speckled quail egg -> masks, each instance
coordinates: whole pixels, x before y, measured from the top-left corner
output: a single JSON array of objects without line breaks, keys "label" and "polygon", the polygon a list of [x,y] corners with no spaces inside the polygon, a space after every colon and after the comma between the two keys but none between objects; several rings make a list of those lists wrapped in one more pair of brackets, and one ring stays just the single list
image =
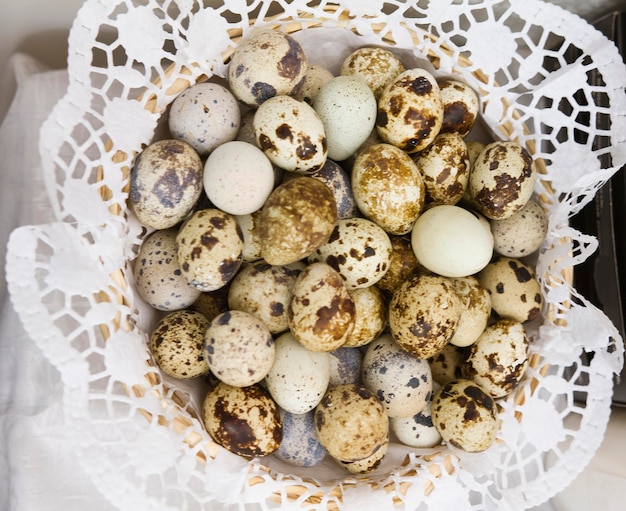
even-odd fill
[{"label": "speckled quail egg", "polygon": [[390,234],[401,235],[410,231],[424,207],[425,193],[423,178],[417,166],[410,156],[400,149],[390,144],[377,144],[361,150],[355,159],[352,171],[352,189],[357,205],[363,216],[373,221]]},{"label": "speckled quail egg", "polygon": [[244,263],[256,262],[262,258],[260,238],[259,230],[260,226],[261,209],[252,213],[241,215],[233,215],[242,232],[243,238],[242,261]]},{"label": "speckled quail egg", "polygon": [[350,474],[366,474],[376,469],[380,464],[388,452],[389,440],[387,440],[373,453],[369,456],[360,460],[352,461],[345,461],[334,459],[338,464],[347,470]]},{"label": "speckled quail egg", "polygon": [[180,310],[168,313],[159,322],[151,334],[149,342],[150,350],[157,364],[163,372],[170,376],[181,379],[193,378],[209,373],[209,367],[204,351],[204,334],[210,322],[202,314],[192,311]]},{"label": "speckled quail egg", "polygon": [[387,324],[387,303],[381,291],[375,284],[368,287],[349,290],[351,296],[355,305],[356,314],[354,327],[343,346],[346,347],[359,347],[364,346],[380,336]]},{"label": "speckled quail egg", "polygon": [[469,452],[481,452],[487,449],[494,443],[499,428],[496,403],[488,393],[472,380],[458,379],[449,382],[441,387],[435,394],[432,405],[432,419],[435,426],[441,434],[443,441],[459,449]]},{"label": "speckled quail egg", "polygon": [[202,410],[202,419],[207,431],[215,442],[231,452],[247,458],[269,455],[278,449],[282,440],[283,430],[279,408],[265,389],[258,384],[246,387],[234,387],[221,382],[208,392],[204,400]]},{"label": "speckled quail egg", "polygon": [[[431,411],[432,397],[420,412],[411,417],[403,418],[390,418],[390,428],[401,443],[408,446],[416,448],[430,448],[441,444],[442,438],[432,421]],[[433,390],[436,391],[440,386],[434,383]]]},{"label": "speckled quail egg", "polygon": [[333,458],[341,461],[352,462],[362,460],[371,456],[389,441],[389,421],[382,405],[373,393],[364,387],[353,384],[346,384],[330,388],[316,408],[314,417],[316,430],[320,442],[328,451]]},{"label": "speckled quail egg", "polygon": [[313,262],[300,272],[293,287],[292,296],[288,311],[288,319],[290,331],[306,348],[312,351],[332,351],[342,346],[346,341],[354,327],[356,314],[355,304],[343,279],[334,269],[325,263]]},{"label": "speckled quail egg", "polygon": [[514,141],[499,141],[487,144],[476,158],[471,171],[468,187],[469,195],[474,207],[488,218],[494,220],[502,220],[512,215],[526,204],[533,194],[536,177],[536,168],[533,158],[524,147]]},{"label": "speckled quail egg", "polygon": [[329,386],[333,386],[351,383],[355,384],[360,383],[361,365],[363,357],[361,350],[351,347],[341,347],[336,350],[329,352],[330,358],[330,375]]},{"label": "speckled quail egg", "polygon": [[511,393],[522,379],[529,365],[529,343],[524,326],[519,322],[511,320],[503,319],[487,327],[480,337],[471,347],[464,368],[465,375],[477,383],[495,399],[503,397]]},{"label": "speckled quail egg", "polygon": [[183,274],[192,285],[205,292],[217,290],[227,284],[234,276],[240,268],[242,261],[243,235],[233,216],[216,209],[210,208],[197,211],[183,223],[176,238],[177,246],[177,258]]},{"label": "speckled quail egg", "polygon": [[337,209],[334,197],[330,189],[322,182],[313,178],[304,176],[286,181],[274,190],[261,210],[259,237],[261,244],[261,251],[263,259],[270,264],[279,265],[287,265],[305,258],[328,241],[337,221]]},{"label": "speckled quail egg", "polygon": [[235,139],[239,130],[241,115],[237,100],[227,88],[217,83],[204,82],[193,85],[180,93],[173,101],[169,111],[168,122],[170,132],[174,138],[185,141],[193,147],[201,157],[205,157],[220,145]]},{"label": "speckled quail egg", "polygon": [[468,349],[458,347],[450,343],[448,343],[437,353],[428,359],[430,365],[433,381],[439,385],[443,385],[452,380],[464,377],[464,365],[468,355]]},{"label": "speckled quail egg", "polygon": [[403,72],[394,79],[383,91],[378,100],[378,111],[376,125],[379,135],[385,142],[392,144],[408,153],[414,153],[422,150],[429,145],[440,131],[443,121],[444,108],[439,86],[435,78],[427,70],[420,68],[413,68]]},{"label": "speckled quail egg", "polygon": [[327,453],[326,449],[322,446],[317,438],[314,423],[314,410],[301,414],[294,414],[280,409],[283,427],[283,437],[280,447],[274,452],[274,456],[292,465],[303,467],[313,467],[317,465],[326,457]]},{"label": "speckled quail egg", "polygon": [[390,235],[390,239],[392,246],[392,252],[388,269],[384,276],[377,282],[377,287],[386,292],[391,293],[403,282],[411,276],[419,271],[421,267],[416,257],[412,247],[410,235],[401,235],[403,236]]},{"label": "speckled quail egg", "polygon": [[309,63],[304,80],[297,93],[292,95],[294,98],[312,105],[314,102],[321,87],[326,83],[333,79],[334,75],[326,68],[320,65]]},{"label": "speckled quail egg", "polygon": [[354,154],[368,137],[375,125],[377,110],[377,102],[371,89],[363,79],[357,76],[337,76],[322,86],[314,102],[313,106],[323,123],[327,139],[328,153],[328,158],[337,161],[342,161]]},{"label": "speckled quail egg", "polygon": [[426,201],[427,205],[455,204],[459,202],[465,193],[468,183],[470,171],[469,158],[466,145],[462,137],[456,133],[440,133],[428,147],[413,157],[423,177],[426,191]]},{"label": "speckled quail egg", "polygon": [[362,363],[361,373],[363,385],[374,393],[384,407],[386,414],[390,417],[410,417],[422,410],[431,397],[432,385],[432,379],[429,365],[427,360],[414,357],[398,346],[390,334],[383,334],[379,338],[368,344]]},{"label": "speckled quail egg", "polygon": [[134,264],[134,274],[137,291],[146,302],[156,309],[166,311],[185,309],[195,302],[201,293],[196,287],[191,285],[182,273],[177,258],[176,237],[177,229],[155,230],[143,241]]},{"label": "speckled quail egg", "polygon": [[439,275],[450,277],[461,277],[475,274],[481,270],[490,262],[493,252],[493,237],[488,223],[485,224],[477,214],[456,205],[439,205],[426,210],[416,221],[411,234],[412,246],[419,263],[427,269]]},{"label": "speckled quail egg", "polygon": [[458,80],[451,80],[440,80],[439,85],[444,108],[443,121],[441,129],[441,133],[456,133],[463,137],[467,136],[472,129],[477,119],[479,108],[479,98],[475,91],[467,84]]},{"label": "speckled quail egg", "polygon": [[494,238],[494,251],[502,255],[515,258],[524,257],[538,250],[546,236],[549,221],[547,213],[537,201],[530,199],[521,209],[506,219],[490,221],[492,233]]},{"label": "speckled quail egg", "polygon": [[273,365],[275,350],[273,338],[269,330],[259,318],[245,311],[231,310],[219,315],[212,320],[205,334],[205,349],[210,370],[218,379],[232,386],[242,387],[255,384],[263,380]]},{"label": "speckled quail egg", "polygon": [[308,103],[299,101],[289,96],[276,96],[266,101],[258,108],[254,117],[253,124],[257,145],[275,165],[287,171],[292,171],[306,174],[320,169],[324,164],[328,156],[327,138],[324,125],[317,113]]},{"label": "speckled quail egg", "polygon": [[451,282],[444,277],[425,274],[417,274],[406,281],[397,288],[392,297],[389,307],[389,327],[394,338],[401,348],[418,358],[428,358],[439,352],[448,342],[456,330],[462,311],[462,303]]},{"label": "speckled quail egg", "polygon": [[129,206],[143,225],[157,229],[165,229],[175,226],[191,211],[202,193],[202,182],[203,164],[197,152],[187,143],[179,140],[166,139],[155,142],[144,149],[136,158],[130,177]]},{"label": "speckled quail egg", "polygon": [[311,254],[308,259],[311,262],[321,261],[334,268],[345,281],[348,288],[353,289],[371,286],[380,280],[388,268],[392,250],[391,243],[387,234],[382,228],[375,223],[365,218],[356,217],[348,219],[339,219],[328,241]]},{"label": "speckled quail egg", "polygon": [[538,318],[541,314],[543,303],[543,297],[540,284],[532,267],[528,264],[519,259],[500,256],[485,267],[477,276],[480,283],[490,294],[492,310],[502,318],[512,319],[523,323]]},{"label": "speckled quail egg", "polygon": [[463,307],[461,317],[457,329],[449,342],[454,345],[460,347],[465,347],[470,345],[477,340],[486,327],[491,313],[491,300],[489,292],[481,286],[477,278],[473,276],[468,276],[450,279],[457,293],[462,301]]},{"label": "speckled quail egg", "polygon": [[405,71],[405,67],[399,57],[389,50],[385,48],[377,47],[361,47],[350,53],[342,63],[340,70],[340,74],[346,76],[357,76],[364,80],[368,85],[377,99],[380,95],[386,86],[390,84],[398,75]]},{"label": "speckled quail egg", "polygon": [[228,81],[230,89],[235,96],[244,103],[252,107],[257,107],[270,98],[279,95],[296,94],[304,80],[308,67],[307,57],[299,43],[289,35],[280,31],[268,30],[262,30],[242,40],[232,56],[228,71]]},{"label": "speckled quail egg", "polygon": [[275,362],[264,380],[272,397],[281,408],[291,413],[305,413],[315,408],[324,395],[328,387],[330,375],[330,355],[326,352],[314,352],[307,349],[289,332],[285,332],[275,339]]},{"label": "speckled quail egg", "polygon": [[228,301],[229,283],[224,286],[214,291],[206,292],[201,292],[199,296],[187,309],[202,313],[210,322],[215,316],[216,316],[229,310]]},{"label": "speckled quail egg", "polygon": [[274,334],[280,333],[288,329],[288,311],[293,289],[299,270],[286,266],[277,266],[268,264],[260,260],[257,264],[248,265],[241,269],[232,281],[229,290],[228,301],[230,308],[245,311],[255,315],[261,319],[270,331]]}]

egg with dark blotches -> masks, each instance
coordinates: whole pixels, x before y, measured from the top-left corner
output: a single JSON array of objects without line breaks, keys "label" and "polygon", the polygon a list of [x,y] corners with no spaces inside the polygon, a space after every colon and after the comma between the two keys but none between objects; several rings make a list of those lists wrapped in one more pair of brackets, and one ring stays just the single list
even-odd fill
[{"label": "egg with dark blotches", "polygon": [[369,344],[362,361],[362,379],[363,385],[373,392],[380,401],[389,417],[410,417],[422,410],[431,397],[432,385],[432,379],[429,365],[426,360],[413,357],[397,345],[390,334],[385,334]]},{"label": "egg with dark blotches", "polygon": [[178,140],[164,139],[147,146],[137,157],[130,174],[129,206],[143,225],[156,229],[166,229],[174,226],[183,220],[188,213],[192,210],[202,193],[202,185],[203,164],[197,152],[186,142]]},{"label": "egg with dark blotches", "polygon": [[[438,445],[442,442],[442,437],[434,425],[432,419],[431,400],[428,401],[423,409],[414,416],[405,418],[390,418],[390,427],[400,442],[405,445],[416,448],[430,448]],[[440,386],[435,383],[432,390],[436,391]]]},{"label": "egg with dark blotches", "polygon": [[361,351],[357,349],[348,347],[342,347],[330,352],[330,375],[329,386],[352,383],[356,384],[360,382],[361,372],[361,366],[363,355]]},{"label": "egg with dark blotches", "polygon": [[388,270],[377,283],[377,287],[386,292],[391,293],[401,284],[407,279],[418,272],[421,268],[414,251],[412,247],[410,235],[403,235],[399,236],[393,235],[389,236],[392,247],[392,251]]},{"label": "egg with dark blotches", "polygon": [[379,337],[387,325],[387,303],[382,292],[376,285],[350,290],[349,291],[355,305],[356,314],[354,327],[343,346],[346,347],[357,347],[364,346]]},{"label": "egg with dark blotches", "polygon": [[318,94],[321,87],[326,83],[333,79],[334,75],[325,67],[315,64],[311,64],[309,63],[305,77],[303,82],[297,93],[293,95],[294,98],[312,105]]},{"label": "egg with dark blotches", "polygon": [[489,292],[483,287],[475,276],[467,276],[450,279],[457,293],[462,300],[463,308],[457,329],[449,342],[453,345],[461,347],[469,346],[477,339],[487,326],[491,313],[491,298]]},{"label": "egg with dark blotches", "polygon": [[300,414],[294,414],[280,409],[283,427],[283,438],[280,447],[274,452],[274,456],[292,465],[304,467],[313,467],[317,465],[326,457],[327,453],[326,449],[322,446],[317,438],[314,422],[314,410]]},{"label": "egg with dark blotches", "polygon": [[458,347],[450,343],[448,343],[437,353],[428,359],[433,379],[439,386],[447,383],[452,380],[465,377],[463,369],[468,353],[468,349]]},{"label": "egg with dark blotches", "polygon": [[444,108],[443,121],[441,129],[441,133],[456,133],[463,137],[467,136],[472,129],[476,121],[478,115],[480,103],[477,93],[467,84],[458,80],[450,80],[440,80],[439,85]]},{"label": "egg with dark blotches", "polygon": [[406,70],[399,57],[389,50],[385,48],[377,47],[363,47],[355,50],[348,55],[342,63],[340,70],[340,74],[346,76],[357,76],[364,80],[370,88],[377,99],[385,88],[399,75]]},{"label": "egg with dark blotches", "polygon": [[201,292],[198,298],[189,306],[187,310],[191,310],[202,313],[210,322],[217,315],[229,310],[228,301],[228,296],[229,286],[227,285],[214,291],[206,292]]},{"label": "egg with dark blotches", "polygon": [[377,469],[388,451],[389,445],[389,440],[387,440],[373,453],[371,455],[359,460],[351,461],[335,460],[338,464],[347,470],[350,474],[365,474]]}]

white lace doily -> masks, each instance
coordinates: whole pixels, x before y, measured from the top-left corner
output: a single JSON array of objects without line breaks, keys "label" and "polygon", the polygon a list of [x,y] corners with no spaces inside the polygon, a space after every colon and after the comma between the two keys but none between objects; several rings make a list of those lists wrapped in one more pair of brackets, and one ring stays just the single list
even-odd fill
[{"label": "white lace doily", "polygon": [[[379,509],[443,510],[453,503],[458,510],[521,510],[544,502],[568,485],[591,459],[602,440],[609,416],[613,377],[622,367],[623,341],[609,320],[571,287],[567,274],[597,248],[596,239],[573,230],[567,222],[626,161],[626,71],[615,46],[585,22],[562,9],[537,1],[470,0],[385,1],[385,14],[372,2],[345,0],[337,4],[331,2],[230,0],[212,9],[195,0],[88,0],[78,14],[69,38],[69,89],[42,128],[40,149],[47,188],[57,218],[53,223],[16,229],[8,246],[7,279],[14,306],[30,335],[62,375],[68,436],[75,440],[76,456],[101,491],[120,509],[164,510],[239,509]],[[298,469],[269,458],[248,462],[215,445],[196,418],[202,383],[176,383],[161,375],[151,362],[145,341],[157,315],[134,293],[131,266],[144,232],[127,209],[128,174],[135,154],[160,133],[160,119],[177,93],[190,83],[225,74],[226,61],[240,38],[260,26],[285,31],[299,39],[312,60],[335,70],[350,50],[368,43],[393,47],[407,63],[425,65],[439,77],[452,75],[467,82],[482,95],[482,117],[487,133],[520,141],[536,156],[543,173],[535,189],[550,213],[549,232],[536,264],[547,303],[543,322],[531,327],[533,366],[516,393],[502,402],[502,428],[497,442],[483,454],[468,454],[446,447],[416,452],[394,444],[381,467],[366,477],[349,476],[330,462],[314,469]],[[580,359],[583,350],[595,354],[585,366]]]}]

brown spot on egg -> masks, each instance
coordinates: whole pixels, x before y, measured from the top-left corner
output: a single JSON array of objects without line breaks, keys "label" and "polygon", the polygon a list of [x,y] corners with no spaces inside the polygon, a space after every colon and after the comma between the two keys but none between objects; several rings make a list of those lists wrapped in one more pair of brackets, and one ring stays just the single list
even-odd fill
[{"label": "brown spot on egg", "polygon": [[277,62],[277,69],[279,75],[290,80],[295,80],[299,78],[302,72],[303,65],[306,65],[306,58],[300,44],[291,37],[286,37],[288,44],[288,50],[281,59]]}]

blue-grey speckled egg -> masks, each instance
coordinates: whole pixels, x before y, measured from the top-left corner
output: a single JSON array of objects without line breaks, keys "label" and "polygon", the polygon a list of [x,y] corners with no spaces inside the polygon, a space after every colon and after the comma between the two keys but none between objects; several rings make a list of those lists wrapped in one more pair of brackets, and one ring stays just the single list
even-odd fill
[{"label": "blue-grey speckled egg", "polygon": [[278,458],[291,464],[304,467],[311,467],[316,465],[324,459],[327,453],[326,449],[321,445],[317,437],[314,424],[314,410],[301,414],[294,414],[281,409],[280,412],[283,424],[283,439],[280,446],[274,454]]},{"label": "blue-grey speckled egg", "polygon": [[330,376],[329,385],[332,386],[351,383],[356,384],[360,382],[361,363],[363,357],[362,353],[359,349],[352,347],[342,347],[330,352]]}]

